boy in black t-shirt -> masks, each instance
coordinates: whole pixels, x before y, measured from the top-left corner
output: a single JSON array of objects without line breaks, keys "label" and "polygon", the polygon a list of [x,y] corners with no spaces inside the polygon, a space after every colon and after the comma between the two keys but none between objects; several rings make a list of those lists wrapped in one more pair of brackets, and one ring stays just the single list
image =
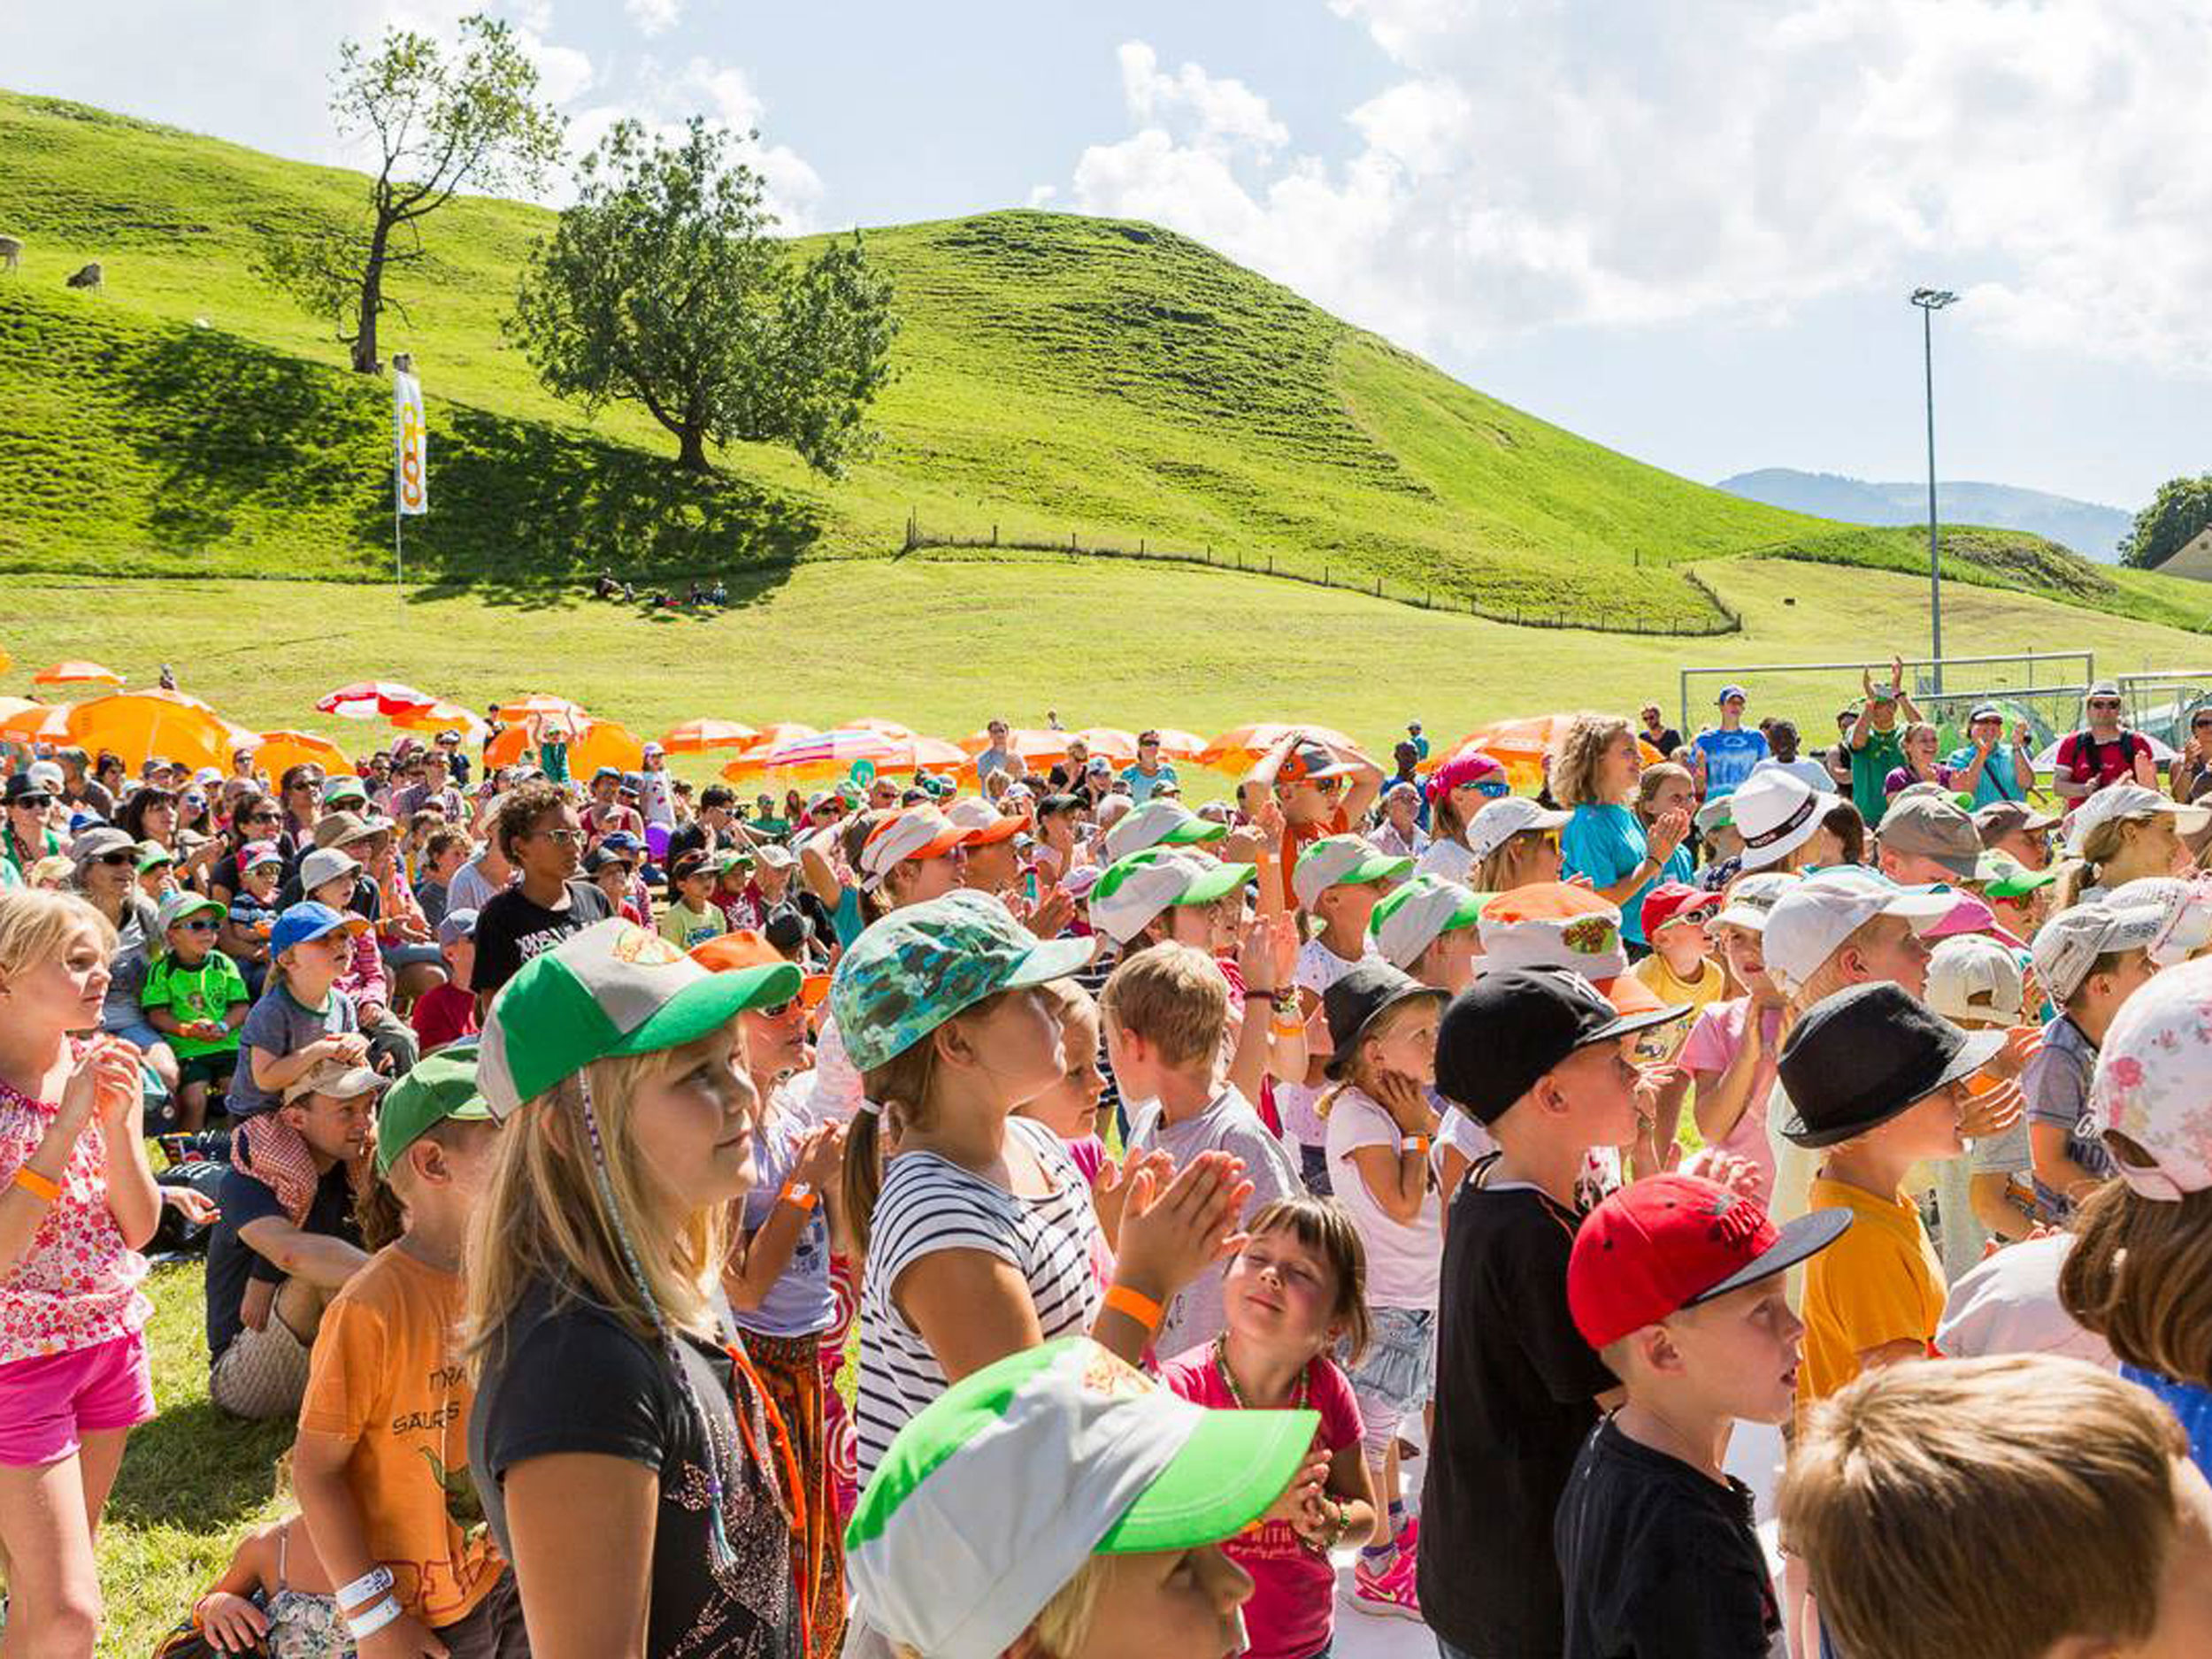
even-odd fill
[{"label": "boy in black t-shirt", "polygon": [[1723,1472],[1718,1454],[1732,1421],[1781,1423],[1793,1410],[1802,1326],[1787,1305],[1784,1273],[1833,1241],[1851,1223],[1847,1210],[1816,1210],[1778,1230],[1756,1202],[1700,1178],[1667,1174],[1647,1178],[1606,1198],[1582,1225],[1570,1260],[1567,1298],[1578,1332],[1621,1380],[1627,1402],[1584,1442],[1554,1528],[1566,1602],[1565,1659],[1630,1659],[1687,1653],[1710,1659],[1760,1659],[1780,1650],[1781,1620],[1747,1488]]},{"label": "boy in black t-shirt", "polygon": [[557,946],[565,938],[612,915],[612,907],[604,895],[588,880],[576,879],[582,849],[582,830],[577,810],[563,790],[539,780],[523,786],[503,799],[491,831],[501,852],[519,871],[519,882],[493,896],[480,910],[475,933],[476,951],[472,978],[481,1015],[497,992],[526,961]]},{"label": "boy in black t-shirt", "polygon": [[1604,1408],[1619,1402],[1616,1379],[1576,1330],[1567,1306],[1567,1269],[1579,1217],[1576,1180],[1590,1148],[1632,1142],[1639,1128],[1638,1072],[1620,1038],[1689,1013],[1677,1007],[1624,1017],[1580,974],[1533,968],[1493,972],[1453,1002],[1440,1022],[1436,1076],[1438,1091],[1491,1132],[1502,1149],[1475,1165],[1451,1202],[1442,1259],[1435,1386],[1436,1422],[1424,1493],[1417,1579],[1421,1610],[1446,1659],[1514,1659],[1563,1651],[1564,1620],[1552,1522],[1578,1451]]}]

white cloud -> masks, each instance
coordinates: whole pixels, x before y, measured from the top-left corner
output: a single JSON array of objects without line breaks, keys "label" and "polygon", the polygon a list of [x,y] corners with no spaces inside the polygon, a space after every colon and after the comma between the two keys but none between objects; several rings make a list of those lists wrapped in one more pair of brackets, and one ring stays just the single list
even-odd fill
[{"label": "white cloud", "polygon": [[680,19],[683,0],[625,0],[625,9],[640,32],[649,37],[656,36],[672,27]]},{"label": "white cloud", "polygon": [[1680,0],[1664,8],[1623,7],[1617,0],[1533,0],[1509,8],[1450,0],[1327,0],[1369,35],[1395,67],[1392,83],[1345,116],[1350,154],[1325,164],[1338,134],[1288,134],[1261,92],[1189,63],[1169,74],[1142,41],[1118,50],[1130,135],[1082,151],[1068,203],[1081,211],[1148,217],[1187,231],[1368,324],[1417,342],[1471,348],[1506,333],[1563,323],[1632,327],[1726,311],[1772,319],[1824,294],[1947,282],[1967,296],[1957,322],[2005,339],[2200,370],[2212,363],[2212,105],[2199,83],[2212,47],[2212,19],[2169,0]]}]

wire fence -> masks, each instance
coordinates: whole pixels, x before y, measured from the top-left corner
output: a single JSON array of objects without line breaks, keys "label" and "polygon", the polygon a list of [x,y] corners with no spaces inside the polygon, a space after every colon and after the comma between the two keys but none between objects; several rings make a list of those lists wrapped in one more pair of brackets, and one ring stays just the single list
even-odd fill
[{"label": "wire fence", "polygon": [[1133,547],[1071,531],[1064,541],[1019,534],[1002,535],[995,524],[987,536],[928,529],[910,513],[903,544],[904,553],[926,555],[934,549],[1010,550],[1064,556],[1072,559],[1109,558],[1206,566],[1343,590],[1428,611],[1463,614],[1519,626],[1677,637],[1710,637],[1740,633],[1742,618],[1692,572],[1676,572],[1702,597],[1713,614],[1701,621],[1651,609],[1561,598],[1552,604],[1497,605],[1432,586],[1394,583],[1379,573],[1267,550],[1154,548],[1141,536]]}]

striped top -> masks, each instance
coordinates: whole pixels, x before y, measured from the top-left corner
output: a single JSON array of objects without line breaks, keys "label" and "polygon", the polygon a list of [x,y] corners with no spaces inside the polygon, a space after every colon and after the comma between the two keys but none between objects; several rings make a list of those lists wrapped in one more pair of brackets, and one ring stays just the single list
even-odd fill
[{"label": "striped top", "polygon": [[1024,1199],[929,1151],[910,1151],[892,1160],[872,1220],[862,1296],[859,1383],[856,1411],[859,1482],[864,1486],[898,1430],[948,1388],[948,1379],[927,1344],[897,1309],[891,1293],[907,1267],[933,1251],[978,1249],[1005,1259],[1023,1273],[1044,1340],[1087,1332],[1098,1313],[1101,1292],[1092,1268],[1092,1241],[1097,1229],[1089,1191],[1058,1137],[1040,1123],[1016,1117],[1009,1120],[1009,1134],[1025,1138],[1055,1185],[1051,1194]]}]

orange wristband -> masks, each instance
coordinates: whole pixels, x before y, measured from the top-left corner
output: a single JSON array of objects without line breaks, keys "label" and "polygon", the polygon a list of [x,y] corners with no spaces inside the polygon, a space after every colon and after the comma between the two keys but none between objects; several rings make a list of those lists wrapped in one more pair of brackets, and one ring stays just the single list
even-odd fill
[{"label": "orange wristband", "polygon": [[803,1190],[795,1183],[787,1182],[779,1194],[779,1202],[790,1203],[805,1211],[811,1211],[819,1202],[818,1194],[810,1187]]},{"label": "orange wristband", "polygon": [[1102,1305],[1106,1309],[1122,1313],[1144,1327],[1148,1334],[1156,1333],[1164,1316],[1164,1310],[1160,1303],[1125,1286],[1117,1284],[1110,1287],[1105,1294]]},{"label": "orange wristband", "polygon": [[63,1189],[59,1184],[38,1174],[27,1166],[19,1168],[14,1174],[12,1183],[36,1198],[43,1204],[51,1206],[60,1196]]}]

